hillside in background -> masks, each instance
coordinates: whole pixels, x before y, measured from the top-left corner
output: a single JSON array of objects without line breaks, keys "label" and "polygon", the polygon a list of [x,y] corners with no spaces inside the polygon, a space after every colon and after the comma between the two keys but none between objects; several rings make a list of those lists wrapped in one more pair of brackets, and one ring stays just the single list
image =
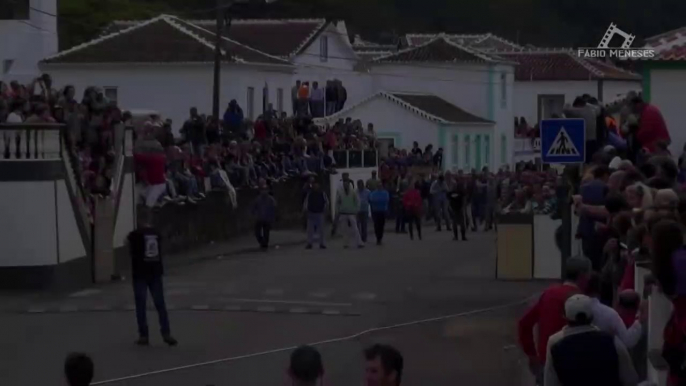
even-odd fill
[{"label": "hillside in background", "polygon": [[[238,4],[231,8],[230,16],[241,18],[325,17],[345,20],[351,32],[372,40],[391,41],[396,36],[410,32],[436,32],[473,33],[492,32],[515,42],[551,47],[596,46],[610,23],[616,23],[621,29],[637,36],[637,40],[686,25],[686,1],[679,0],[500,0],[280,0],[272,4]],[[59,0],[60,49],[64,49],[92,38],[110,21],[118,19],[144,19],[164,12],[191,19],[214,18],[216,0]]]}]

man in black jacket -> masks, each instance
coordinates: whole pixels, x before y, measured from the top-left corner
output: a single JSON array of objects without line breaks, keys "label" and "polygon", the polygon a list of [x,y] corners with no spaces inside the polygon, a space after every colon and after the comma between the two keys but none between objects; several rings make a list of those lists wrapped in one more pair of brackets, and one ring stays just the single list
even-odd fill
[{"label": "man in black jacket", "polygon": [[313,243],[315,232],[316,232],[321,249],[325,249],[324,230],[324,215],[329,205],[329,201],[326,193],[322,191],[321,186],[318,181],[313,181],[311,190],[308,193],[304,201],[304,210],[307,215],[307,244],[306,249],[311,249]]},{"label": "man in black jacket", "polygon": [[448,193],[448,199],[450,207],[450,213],[453,226],[453,232],[454,236],[453,240],[458,240],[458,227],[459,225],[461,236],[463,241],[466,241],[466,226],[464,208],[465,210],[465,189],[462,181],[456,181],[452,191]]},{"label": "man in black jacket", "polygon": [[163,273],[161,250],[161,234],[148,224],[144,224],[143,226],[131,232],[128,236],[128,241],[132,263],[132,269],[133,285],[137,319],[139,334],[139,338],[136,343],[143,346],[149,345],[149,335],[146,311],[147,292],[150,291],[156,309],[158,313],[162,336],[165,343],[174,347],[178,342],[171,335],[168,315],[165,302],[162,279]]}]

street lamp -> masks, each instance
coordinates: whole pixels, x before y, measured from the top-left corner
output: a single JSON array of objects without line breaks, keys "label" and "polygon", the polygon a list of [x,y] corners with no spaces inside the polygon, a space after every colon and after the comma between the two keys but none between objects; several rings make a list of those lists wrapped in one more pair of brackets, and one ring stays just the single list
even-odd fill
[{"label": "street lamp", "polygon": [[220,83],[221,75],[221,52],[222,32],[224,25],[225,16],[228,14],[229,10],[233,5],[238,3],[242,4],[249,3],[263,3],[270,4],[275,2],[278,0],[217,0],[216,9],[216,20],[214,66],[213,93],[213,101],[212,114],[216,122],[219,122]]}]

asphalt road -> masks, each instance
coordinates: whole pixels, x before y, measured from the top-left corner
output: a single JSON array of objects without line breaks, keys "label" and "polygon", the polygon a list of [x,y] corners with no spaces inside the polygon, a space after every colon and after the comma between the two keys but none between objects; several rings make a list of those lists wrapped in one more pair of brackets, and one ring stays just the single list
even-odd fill
[{"label": "asphalt road", "polygon": [[[135,347],[136,329],[129,283],[95,287],[62,297],[32,301],[25,310],[4,310],[0,315],[0,370],[5,385],[62,385],[62,363],[70,351],[88,352],[96,362],[96,381],[115,386],[288,385],[285,373],[291,346],[321,342],[318,346],[324,356],[327,386],[361,385],[363,369],[362,349],[375,342],[387,342],[399,347],[406,359],[404,385],[524,385],[530,382],[521,354],[515,346],[515,321],[526,305],[517,304],[541,290],[545,283],[495,281],[495,237],[493,233],[468,234],[469,242],[455,242],[447,232],[439,233],[429,228],[423,241],[410,241],[407,235],[389,234],[384,246],[369,245],[364,249],[343,249],[339,240],[331,242],[327,250],[287,247],[263,253],[249,253],[170,269],[165,282],[173,332],[181,344],[171,349],[163,345],[156,331],[156,314],[149,312],[152,346],[147,348]],[[421,321],[450,315],[439,320]]]}]

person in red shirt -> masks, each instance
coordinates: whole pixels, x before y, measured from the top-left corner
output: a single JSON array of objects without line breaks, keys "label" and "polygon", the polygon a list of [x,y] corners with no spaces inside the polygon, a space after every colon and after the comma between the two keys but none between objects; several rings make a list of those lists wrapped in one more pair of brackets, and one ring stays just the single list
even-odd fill
[{"label": "person in red shirt", "polygon": [[265,122],[262,116],[260,115],[254,125],[254,139],[258,141],[263,142],[267,137],[268,136],[267,129]]},{"label": "person in red shirt", "polygon": [[409,227],[409,233],[412,240],[414,239],[413,230],[413,224],[416,225],[419,240],[422,240],[421,231],[421,213],[423,200],[420,192],[421,186],[419,182],[416,182],[411,188],[407,190],[403,196],[402,201],[406,218],[406,222]]},{"label": "person in red shirt", "polygon": [[158,148],[150,149],[149,151],[134,153],[134,160],[136,167],[140,172],[139,177],[141,177],[145,186],[143,193],[145,200],[145,204],[147,208],[153,208],[157,203],[159,199],[166,191],[166,163],[167,159],[161,146]]},{"label": "person in red shirt", "polygon": [[657,150],[656,146],[658,142],[662,141],[668,144],[671,142],[670,136],[664,119],[659,109],[655,106],[645,102],[641,97],[632,98],[632,108],[635,113],[640,115],[639,122],[639,128],[636,136],[641,146],[647,149],[652,153]]},{"label": "person in red shirt", "polygon": [[[583,293],[585,285],[589,278],[591,271],[591,262],[586,258],[579,258],[575,257],[567,260],[565,266],[564,283],[556,284],[545,290],[538,300],[525,314],[518,322],[518,336],[520,345],[525,353],[529,358],[529,364],[532,372],[542,384],[542,372],[546,359],[546,353],[548,341],[551,336],[561,330],[566,324],[564,313],[564,306],[567,299],[574,294]],[[534,340],[534,329],[537,325],[538,336],[537,345]]]}]

